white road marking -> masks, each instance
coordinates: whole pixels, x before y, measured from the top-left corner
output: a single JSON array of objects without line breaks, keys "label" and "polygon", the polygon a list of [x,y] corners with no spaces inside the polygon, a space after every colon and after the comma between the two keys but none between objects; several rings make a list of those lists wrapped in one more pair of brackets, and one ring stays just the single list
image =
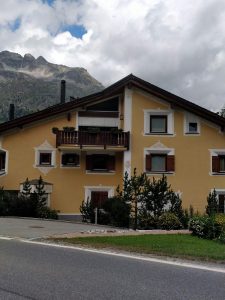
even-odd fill
[{"label": "white road marking", "polygon": [[23,239],[20,239],[21,242],[46,246],[58,248],[70,249],[82,251],[87,252],[100,254],[126,258],[150,262],[160,263],[164,264],[177,266],[189,268],[202,270],[216,272],[225,274],[225,268],[220,267],[203,265],[192,262],[180,261],[167,260],[162,258],[157,258],[140,256],[135,254],[132,255],[130,254],[119,253],[111,251],[102,250],[86,248],[76,246],[62,245],[50,243],[41,242]]},{"label": "white road marking", "polygon": [[12,240],[14,238],[8,237],[0,236],[0,240]]}]

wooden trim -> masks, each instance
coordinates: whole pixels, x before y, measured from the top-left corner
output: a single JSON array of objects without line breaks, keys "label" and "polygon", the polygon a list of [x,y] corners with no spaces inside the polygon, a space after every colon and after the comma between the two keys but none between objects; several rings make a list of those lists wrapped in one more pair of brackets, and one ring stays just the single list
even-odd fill
[{"label": "wooden trim", "polygon": [[145,160],[146,167],[145,165],[146,168],[146,171],[151,171],[151,155],[149,154],[150,155],[146,155]]},{"label": "wooden trim", "polygon": [[173,155],[167,155],[167,157],[166,168],[167,172],[174,172],[175,170],[175,156]]},{"label": "wooden trim", "polygon": [[218,173],[220,168],[219,165],[219,157],[217,156],[212,156],[212,172]]}]

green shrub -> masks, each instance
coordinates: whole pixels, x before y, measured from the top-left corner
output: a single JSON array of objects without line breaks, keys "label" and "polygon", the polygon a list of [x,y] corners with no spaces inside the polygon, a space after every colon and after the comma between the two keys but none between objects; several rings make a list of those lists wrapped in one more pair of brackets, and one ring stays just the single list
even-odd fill
[{"label": "green shrub", "polygon": [[221,226],[223,228],[221,229],[225,231],[225,214],[216,214],[215,217],[215,222]]},{"label": "green shrub", "polygon": [[138,217],[138,228],[141,229],[145,230],[149,229],[153,229],[157,228],[157,218],[153,216],[150,212],[144,209],[143,210],[139,210]]},{"label": "green shrub", "polygon": [[189,226],[189,230],[193,232],[191,233],[196,236],[208,239],[214,239],[219,237],[222,232],[222,228],[220,224],[217,223],[214,217],[202,216],[194,216],[190,221]]},{"label": "green shrub", "polygon": [[95,217],[94,206],[92,202],[89,198],[85,201],[83,200],[81,205],[80,208],[80,214],[81,212],[83,222],[89,222],[94,223],[95,219]]},{"label": "green shrub", "polygon": [[116,197],[109,198],[103,203],[102,207],[106,214],[108,214],[110,224],[114,226],[123,227],[129,227],[130,207],[130,205],[120,199],[119,197],[115,196]]},{"label": "green shrub", "polygon": [[45,219],[58,219],[58,212],[56,210],[50,209],[50,208],[46,206],[47,207],[43,207],[40,209],[38,211],[37,217]]},{"label": "green shrub", "polygon": [[225,244],[225,230],[223,230],[218,238],[218,239],[221,243]]},{"label": "green shrub", "polygon": [[158,222],[158,226],[159,228],[167,230],[178,229],[182,228],[182,226],[181,222],[180,222],[178,217],[173,213],[169,212],[165,212],[159,217]]}]

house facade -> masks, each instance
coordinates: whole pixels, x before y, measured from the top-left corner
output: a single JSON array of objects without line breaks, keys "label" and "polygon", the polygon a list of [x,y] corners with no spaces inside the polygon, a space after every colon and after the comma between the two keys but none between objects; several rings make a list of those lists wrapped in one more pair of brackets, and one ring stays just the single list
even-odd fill
[{"label": "house facade", "polygon": [[108,197],[113,196],[118,185],[122,185],[124,173],[132,174],[134,167],[138,173],[146,172],[148,176],[157,178],[165,174],[174,191],[180,194],[184,208],[191,206],[200,212],[204,212],[208,194],[215,188],[218,195],[219,207],[220,212],[225,212],[225,119],[212,112],[157,87],[131,74],[102,91],[79,99],[73,99],[66,103],[61,103],[36,113],[0,124],[0,185],[6,190],[19,190],[21,184],[27,178],[34,180],[42,176],[45,182],[50,184],[48,199],[50,207],[60,211],[61,218],[80,218],[79,208],[83,200],[92,199],[97,206]]}]

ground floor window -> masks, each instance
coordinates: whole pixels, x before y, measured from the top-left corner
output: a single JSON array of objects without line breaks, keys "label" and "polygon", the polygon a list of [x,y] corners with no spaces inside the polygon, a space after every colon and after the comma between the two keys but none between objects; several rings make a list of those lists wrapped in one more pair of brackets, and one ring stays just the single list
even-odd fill
[{"label": "ground floor window", "polygon": [[76,167],[80,166],[80,156],[78,154],[74,153],[63,153],[62,156],[61,162],[62,166],[71,167]]},{"label": "ground floor window", "polygon": [[225,213],[225,194],[219,194],[218,197],[218,213]]},{"label": "ground floor window", "polygon": [[6,152],[4,151],[0,151],[0,172],[5,172],[6,164]]},{"label": "ground floor window", "polygon": [[87,171],[102,172],[106,172],[115,171],[115,156],[113,155],[98,154],[94,154],[92,155],[87,155],[86,158],[86,169]]}]

